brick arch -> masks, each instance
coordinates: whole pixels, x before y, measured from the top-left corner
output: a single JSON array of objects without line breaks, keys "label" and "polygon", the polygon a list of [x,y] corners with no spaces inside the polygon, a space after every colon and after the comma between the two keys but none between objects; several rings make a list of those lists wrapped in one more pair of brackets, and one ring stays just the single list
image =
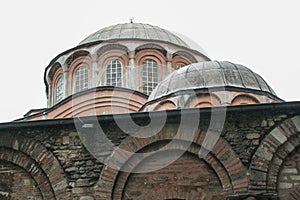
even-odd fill
[{"label": "brick arch", "polygon": [[[54,196],[53,198],[57,197],[58,198],[62,198],[66,196],[67,181],[65,178],[64,172],[59,162],[53,154],[37,141],[17,135],[13,136],[9,134],[0,134],[0,148],[4,148],[8,151],[13,151],[22,156],[18,159],[7,160],[25,169],[28,173],[32,173],[34,177],[36,170],[41,172],[40,173],[45,175],[45,179],[48,182]],[[35,168],[28,164],[29,161],[34,163]],[[2,150],[0,154],[3,154]]]},{"label": "brick arch", "polygon": [[[205,158],[195,160],[199,162],[212,169],[211,174],[216,176],[219,181],[220,187],[223,191],[218,193],[221,195],[224,191],[229,193],[233,190],[231,181],[229,176],[224,167],[212,154],[208,154]],[[157,196],[158,199],[162,199],[175,198],[181,197],[188,200],[188,192],[192,193],[195,197],[199,198],[199,193],[202,196],[208,196],[204,190],[200,191],[195,190],[195,188],[189,191],[184,191],[186,186],[181,187],[181,189],[176,190],[174,186],[168,188],[168,194],[163,191],[167,188],[162,188],[160,196]],[[121,199],[124,195],[124,190],[128,183],[131,173],[123,172],[119,172],[117,178],[113,191],[113,199]],[[201,147],[200,145],[192,144],[189,149],[184,152],[194,156],[196,158],[198,158],[198,153]],[[178,143],[178,147],[176,148],[158,152],[157,154],[166,153],[169,157],[171,153],[172,155],[172,151],[178,151],[180,148],[180,140]],[[129,164],[136,163],[140,163],[135,167],[137,167],[147,159],[153,156],[157,156],[154,154],[141,160],[138,159],[136,160],[133,159]],[[156,145],[154,144],[150,144],[145,148],[149,147],[150,149]],[[177,160],[170,164],[167,168],[173,165]],[[157,143],[164,142],[170,142],[168,141],[161,141]],[[201,171],[205,171],[201,167]],[[164,196],[167,194],[172,196]],[[150,174],[154,174],[151,171]],[[184,154],[180,157],[182,158]],[[185,189],[190,189],[189,187]],[[145,151],[145,149],[142,150]],[[162,145],[157,145],[160,146]]]},{"label": "brick arch", "polygon": [[79,57],[73,60],[69,67],[69,71],[67,73],[68,84],[66,83],[63,84],[67,84],[68,88],[67,89],[71,95],[72,94],[75,93],[76,81],[76,72],[81,68],[86,68],[88,77],[87,78],[88,85],[86,89],[91,87],[92,83],[92,60],[90,56],[81,56],[83,57]]},{"label": "brick arch", "polygon": [[197,63],[197,59],[191,54],[185,51],[178,51],[173,54],[174,58],[176,56],[180,56],[184,58],[187,58],[190,62],[195,63]]},{"label": "brick arch", "polygon": [[[224,191],[231,192],[246,192],[248,185],[248,179],[246,175],[247,171],[245,167],[238,158],[235,153],[232,149],[230,145],[223,139],[219,137],[218,141],[213,149],[207,157],[205,157],[207,163],[216,171],[218,176],[222,183]],[[95,197],[98,198],[115,199],[114,197],[120,198],[120,193],[124,187],[126,180],[126,176],[122,178],[122,182],[118,180],[120,171],[107,166],[103,169],[100,178],[95,188]],[[143,151],[144,148],[150,146],[155,143],[163,141],[171,141],[176,134],[176,128],[170,129],[167,133],[163,131],[159,133],[152,137],[141,139],[143,138],[139,138],[129,137],[124,140],[119,147],[120,149],[124,149],[131,152],[138,152]],[[199,132],[193,141],[193,145],[191,145],[187,151],[188,152],[198,155],[200,149],[205,137],[207,133],[203,131],[199,131]],[[140,163],[141,162],[135,160],[129,164],[134,163],[136,167]],[[177,147],[168,150],[182,150],[178,144]],[[181,142],[187,142],[182,140],[178,140]],[[115,190],[118,193],[113,194]],[[118,159],[124,159],[123,157]]]},{"label": "brick arch", "polygon": [[89,52],[85,50],[81,50],[77,51],[72,54],[66,59],[65,64],[68,68],[70,67],[75,60],[81,57],[86,58],[91,58],[91,56]]},{"label": "brick arch", "polygon": [[172,66],[174,70],[180,69],[177,67],[179,66],[186,66],[192,63],[191,61],[186,58],[179,55],[175,55],[172,59]]},{"label": "brick arch", "polygon": [[251,95],[242,94],[240,95],[235,96],[231,102],[231,105],[249,104],[255,104],[260,103],[258,99]]},{"label": "brick arch", "polygon": [[53,189],[47,175],[34,160],[27,155],[19,151],[16,151],[10,148],[8,148],[0,147],[0,160],[13,164],[21,168],[26,171],[35,182],[36,183],[38,187],[37,187],[41,194],[44,200],[45,199],[56,199],[55,196]]},{"label": "brick arch", "polygon": [[112,50],[108,50],[102,53],[96,58],[96,63],[97,61],[98,68],[105,68],[106,70],[106,66],[108,62],[115,59],[120,61],[122,63],[123,67],[127,67],[129,64],[129,58],[128,53],[129,52],[118,49],[110,49]]},{"label": "brick arch", "polygon": [[148,59],[152,59],[156,61],[158,65],[158,66],[162,67],[166,66],[167,62],[166,63],[167,59],[165,55],[159,51],[155,49],[149,49],[145,50],[141,50],[137,52],[136,51],[135,58],[135,65],[137,66],[141,66],[144,60]]},{"label": "brick arch", "polygon": [[62,67],[60,63],[56,62],[52,65],[52,66],[50,70],[49,69],[48,77],[50,81],[52,81],[57,70],[61,68],[62,70]]},{"label": "brick arch", "polygon": [[129,51],[128,47],[125,46],[120,44],[109,44],[105,45],[99,48],[96,53],[98,57],[103,56],[101,55],[109,51],[118,50],[123,52],[126,53]]},{"label": "brick arch", "polygon": [[129,64],[129,58],[128,53],[127,51],[123,51],[119,49],[112,49],[104,52],[99,55],[96,60],[97,64],[97,69],[99,70],[98,75],[100,78],[98,81],[97,86],[104,86],[108,84],[106,84],[107,78],[106,80],[107,72],[107,67],[109,63],[113,60],[118,60],[121,64],[121,74],[122,72],[121,84],[122,86],[127,83],[126,82],[124,75],[127,73]]},{"label": "brick arch", "polygon": [[165,57],[167,53],[167,50],[163,47],[157,44],[153,43],[147,43],[149,44],[145,44],[138,46],[135,50],[137,54],[139,51],[146,50],[150,50],[152,49],[160,51]]},{"label": "brick arch", "polygon": [[163,101],[156,105],[153,110],[157,111],[160,110],[165,110],[176,109],[177,107],[175,103],[171,100],[166,100],[164,101]]},{"label": "brick arch", "polygon": [[[300,154],[299,156],[300,148],[300,137],[299,135],[295,135],[291,137],[291,142],[292,140],[295,145],[298,145],[294,150],[285,157],[280,168],[277,178],[277,190],[279,199],[296,199],[294,200],[300,199],[300,192],[299,194],[300,188],[300,179],[299,181],[300,173]],[[286,144],[282,149],[287,149],[287,148]]]},{"label": "brick arch", "polygon": [[199,93],[201,94],[192,95],[189,97],[185,104],[185,107],[188,108],[203,107],[220,106],[222,102],[221,100],[216,94],[212,93]]},{"label": "brick arch", "polygon": [[282,164],[285,159],[300,143],[299,133],[300,129],[300,116],[296,116],[282,122],[271,131],[263,140],[251,159],[250,168],[250,182],[249,191],[276,192],[277,188],[278,177]]}]

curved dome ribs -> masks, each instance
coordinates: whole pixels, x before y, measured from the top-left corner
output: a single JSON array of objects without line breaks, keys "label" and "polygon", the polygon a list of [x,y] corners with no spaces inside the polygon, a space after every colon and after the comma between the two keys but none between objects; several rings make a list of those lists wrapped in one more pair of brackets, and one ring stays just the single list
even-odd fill
[{"label": "curved dome ribs", "polygon": [[[174,72],[170,75],[157,86],[157,91],[161,87],[163,87],[168,84],[168,88],[162,92],[156,91],[160,96],[169,94],[178,90],[206,88],[221,87],[232,87],[243,90],[253,90],[261,93],[265,93],[274,97],[277,97],[273,90],[268,85],[261,77],[244,66],[240,65],[233,64],[229,62],[211,61],[207,62],[195,63],[187,66],[178,70]],[[152,93],[148,99],[151,100],[160,97],[153,93]]]},{"label": "curved dome ribs", "polygon": [[191,48],[183,40],[171,32],[153,25],[138,23],[127,23],[123,24],[119,24],[111,26],[101,29],[98,31],[92,34],[82,41],[81,40],[80,45],[92,42],[104,40],[117,39],[135,39],[156,40],[163,41],[176,44],[180,46],[185,46],[183,47]]},{"label": "curved dome ribs", "polygon": [[[186,101],[194,96],[201,94],[205,94],[209,96],[214,96],[222,100],[220,105],[235,105],[244,104],[267,103],[282,101],[274,92],[271,88],[260,76],[244,66],[224,61],[209,61],[205,62],[195,63],[184,67],[172,73],[160,83],[157,86],[151,94],[147,103],[140,109],[150,111],[155,109],[155,108],[160,102],[168,100],[176,103],[176,108],[187,108],[190,106]],[[199,105],[204,103],[216,106],[217,104],[213,102],[213,98],[210,103],[206,98],[205,102],[203,98],[195,98]]]}]

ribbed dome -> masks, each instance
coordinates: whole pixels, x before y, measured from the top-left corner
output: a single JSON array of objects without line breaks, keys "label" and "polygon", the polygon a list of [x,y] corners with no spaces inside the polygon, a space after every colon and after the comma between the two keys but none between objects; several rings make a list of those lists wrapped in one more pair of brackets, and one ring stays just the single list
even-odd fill
[{"label": "ribbed dome", "polygon": [[98,31],[92,34],[82,41],[81,40],[80,45],[92,42],[104,40],[117,39],[139,39],[152,40],[168,42],[174,44],[185,47],[190,48],[190,46],[184,41],[179,37],[169,31],[153,25],[138,23],[127,23],[123,24],[119,24],[111,26],[101,29]]},{"label": "ribbed dome", "polygon": [[192,64],[182,68],[172,73],[161,82],[157,86],[153,91],[150,96],[148,100],[149,101],[153,100],[171,93],[182,90],[207,88],[226,87],[228,86],[247,90],[248,89],[254,90],[265,93],[268,95],[276,96],[275,92],[271,88],[260,76],[249,69],[241,65],[235,64],[229,62],[207,61],[209,62],[204,62]]}]

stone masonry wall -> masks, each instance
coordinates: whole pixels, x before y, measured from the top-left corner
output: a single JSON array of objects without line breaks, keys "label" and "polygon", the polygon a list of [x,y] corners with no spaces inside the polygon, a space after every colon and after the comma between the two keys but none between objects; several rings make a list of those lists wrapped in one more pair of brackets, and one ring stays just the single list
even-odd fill
[{"label": "stone masonry wall", "polygon": [[[28,126],[11,128],[0,129],[0,198],[5,199],[68,199],[77,200],[110,199],[118,188],[122,190],[114,199],[142,199],[146,196],[160,195],[160,199],[167,198],[190,199],[194,197],[208,199],[221,199],[225,196],[229,199],[241,199],[251,197],[266,199],[275,199],[290,195],[296,199],[300,193],[298,186],[300,174],[298,170],[298,163],[300,140],[295,139],[300,129],[300,119],[280,112],[276,115],[266,112],[254,112],[250,113],[228,113],[223,131],[217,145],[210,156],[201,161],[196,154],[186,154],[171,165],[155,172],[142,174],[128,174],[124,177],[121,172],[117,172],[115,177],[107,175],[110,169],[94,158],[84,145],[73,123],[58,124],[54,125],[45,123],[41,125]],[[102,118],[103,129],[106,133],[108,138],[116,144],[125,147],[123,143],[128,136],[120,130],[112,119]],[[168,118],[164,129],[160,134],[170,136],[177,130],[180,116],[173,116]],[[154,147],[160,140],[164,142],[163,137],[157,139],[153,138],[148,144],[136,141],[137,148],[144,149]],[[270,137],[279,138],[278,133],[273,131],[278,126],[280,133],[285,133],[281,140],[274,145],[268,142]],[[198,129],[204,134],[210,117],[204,115]],[[142,162],[139,166],[148,166],[154,164],[160,160],[151,158]],[[136,123],[145,124],[149,120],[145,115],[134,118]],[[278,180],[273,178],[274,170],[272,166],[278,166]],[[274,152],[271,157],[259,153],[263,147],[266,152]],[[104,152],[103,158],[110,156],[112,152]],[[197,153],[197,149],[191,147],[188,151]],[[276,155],[280,156],[281,162],[276,161]],[[289,145],[289,140],[294,141],[293,145]],[[191,190],[194,196],[187,195]],[[198,143],[202,141],[199,133]],[[255,174],[263,174],[259,178]],[[118,182],[125,185],[119,187]]]}]

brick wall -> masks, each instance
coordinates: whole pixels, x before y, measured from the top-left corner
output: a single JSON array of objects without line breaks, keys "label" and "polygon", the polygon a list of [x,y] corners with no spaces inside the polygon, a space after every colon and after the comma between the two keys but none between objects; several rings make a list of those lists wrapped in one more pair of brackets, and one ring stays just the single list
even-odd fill
[{"label": "brick wall", "polygon": [[300,149],[298,146],[298,148],[294,150],[291,154],[286,157],[281,168],[278,178],[278,185],[279,197],[283,199],[300,199]]},{"label": "brick wall", "polygon": [[28,173],[23,169],[12,164],[6,162],[0,161],[0,199],[11,199],[16,200],[20,199],[41,200],[42,198],[41,192],[39,190],[36,183]]},{"label": "brick wall", "polygon": [[[203,197],[209,199],[216,195],[220,197],[214,199],[223,199],[221,194],[222,190],[222,185],[216,174],[210,166],[203,160],[198,159],[196,156],[186,153],[170,165],[168,166],[153,172],[131,174],[129,177],[123,193],[124,199],[171,199],[175,198],[184,199],[200,199]],[[152,168],[150,167],[160,165],[160,161],[162,156],[172,157],[172,151],[168,151],[158,156],[154,156],[148,159],[139,165],[139,168]]]}]

